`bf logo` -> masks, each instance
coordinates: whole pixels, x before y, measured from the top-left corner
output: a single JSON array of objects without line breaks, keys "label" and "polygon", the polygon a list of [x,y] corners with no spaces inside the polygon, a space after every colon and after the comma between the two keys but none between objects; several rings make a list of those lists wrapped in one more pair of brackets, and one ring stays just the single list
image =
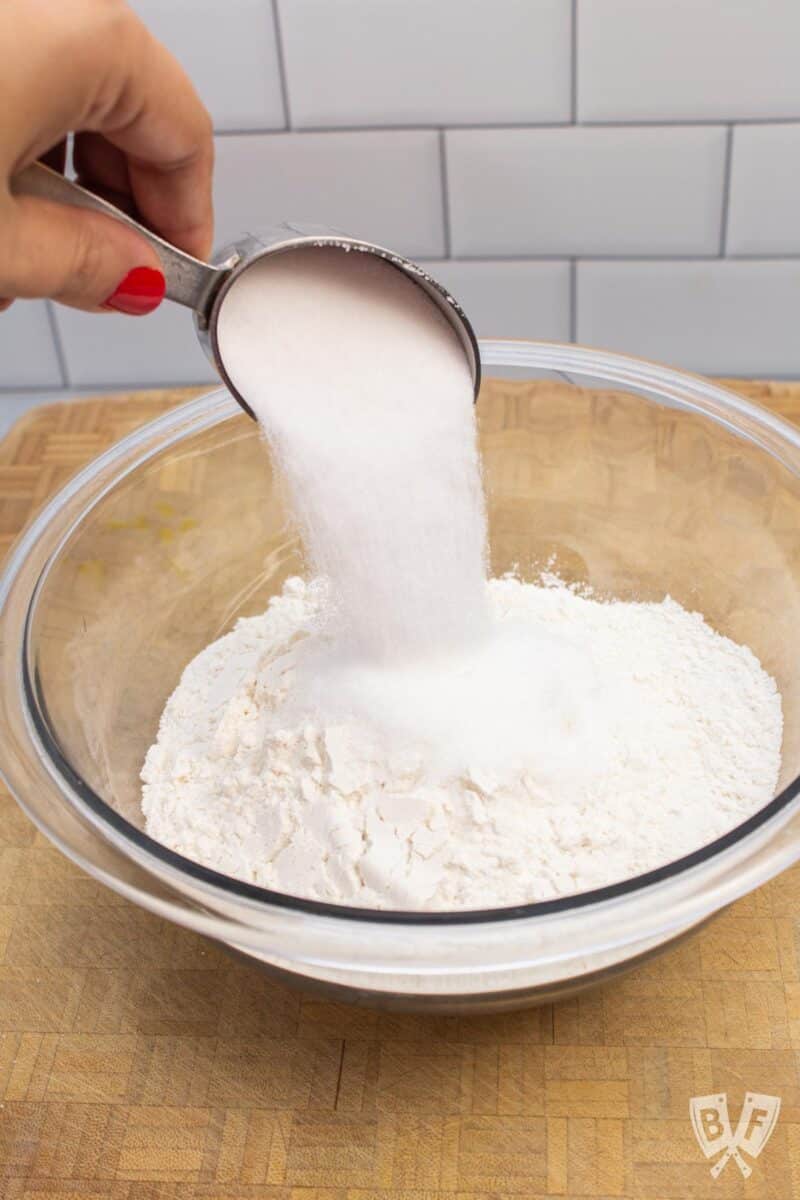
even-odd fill
[{"label": "bf logo", "polygon": [[691,1098],[690,1103],[690,1114],[696,1138],[706,1158],[721,1156],[711,1169],[712,1177],[717,1178],[732,1157],[746,1179],[752,1170],[739,1151],[744,1151],[753,1158],[758,1157],[772,1134],[779,1115],[781,1102],[779,1097],[764,1094],[747,1092],[735,1133],[731,1130],[726,1093]]}]

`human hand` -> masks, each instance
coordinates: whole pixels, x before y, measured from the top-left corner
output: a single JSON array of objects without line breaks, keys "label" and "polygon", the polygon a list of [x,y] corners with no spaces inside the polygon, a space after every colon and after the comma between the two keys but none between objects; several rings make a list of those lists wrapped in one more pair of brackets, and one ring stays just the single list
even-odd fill
[{"label": "human hand", "polygon": [[208,257],[212,235],[211,183],[213,148],[211,120],[181,67],[121,0],[2,0],[0,7],[0,41],[4,62],[0,85],[0,310],[18,297],[48,297],[84,310],[114,309],[140,316],[155,309],[164,295],[164,280],[155,251],[133,230],[101,214],[11,193],[12,176],[39,157],[63,170],[66,134],[75,132],[73,159],[80,182],[137,212],[143,222],[169,241],[197,257]]}]

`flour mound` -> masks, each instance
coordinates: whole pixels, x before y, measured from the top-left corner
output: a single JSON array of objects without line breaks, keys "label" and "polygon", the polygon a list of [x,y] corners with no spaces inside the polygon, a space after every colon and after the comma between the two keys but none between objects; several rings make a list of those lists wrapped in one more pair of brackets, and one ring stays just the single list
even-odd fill
[{"label": "flour mound", "polygon": [[676,603],[602,603],[558,585],[531,585],[507,577],[487,584],[493,626],[491,639],[473,652],[389,670],[338,660],[323,620],[326,586],[294,578],[261,617],[247,618],[192,660],[167,704],[141,776],[147,833],[174,850],[223,873],[285,893],[337,903],[376,908],[451,910],[505,906],[580,892],[639,874],[696,849],[745,820],[773,797],[778,779],[782,730],[781,701],[775,684],[749,649],[733,643]]}]

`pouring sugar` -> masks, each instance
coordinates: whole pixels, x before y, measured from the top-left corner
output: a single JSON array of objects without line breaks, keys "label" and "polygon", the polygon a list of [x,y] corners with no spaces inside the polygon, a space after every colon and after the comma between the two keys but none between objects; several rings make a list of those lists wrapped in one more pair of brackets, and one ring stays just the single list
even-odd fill
[{"label": "pouring sugar", "polygon": [[469,373],[454,333],[422,292],[391,266],[372,257],[323,250],[272,257],[245,276],[227,303],[218,331],[234,382],[257,414],[284,477],[310,560],[311,581],[291,580],[262,617],[247,619],[191,662],[169,703],[143,770],[143,807],[149,833],[189,857],[232,875],[295,895],[374,907],[461,909],[520,903],[595,887],[640,873],[697,848],[737,824],[772,798],[779,770],[782,723],[778,689],[749,650],[721,637],[671,600],[649,605],[598,602],[557,585],[485,579],[486,528]]},{"label": "pouring sugar", "polygon": [[331,613],[346,651],[377,661],[395,661],[475,641],[488,627],[484,590],[486,526],[474,421],[472,382],[461,345],[451,327],[421,289],[388,263],[371,255],[329,249],[291,251],[256,262],[231,292],[220,314],[218,335],[231,378],[257,414],[286,483],[314,571],[329,580]]}]

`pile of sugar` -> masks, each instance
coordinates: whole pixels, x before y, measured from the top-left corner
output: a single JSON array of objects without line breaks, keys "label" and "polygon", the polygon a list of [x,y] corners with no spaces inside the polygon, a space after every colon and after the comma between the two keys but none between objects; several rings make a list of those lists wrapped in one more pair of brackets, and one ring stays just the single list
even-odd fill
[{"label": "pile of sugar", "polygon": [[231,378],[256,412],[284,478],[310,561],[310,583],[292,579],[263,616],[245,620],[192,661],[168,704],[143,770],[143,809],[149,834],[186,856],[231,875],[287,893],[340,903],[407,909],[485,908],[553,897],[632,876],[697,848],[738,823],[772,798],[779,770],[782,707],[774,684],[748,649],[734,645],[668,599],[658,605],[602,604],[561,587],[485,579],[486,526],[469,371],[455,333],[424,293],[391,265],[364,254],[320,249],[268,257],[244,274],[222,306],[218,335]]},{"label": "pile of sugar", "polygon": [[191,662],[164,712],[158,737],[144,764],[143,806],[149,834],[196,861],[274,890],[321,900],[379,908],[450,910],[508,905],[581,891],[630,877],[696,849],[739,823],[773,797],[779,769],[782,725],[780,699],[773,681],[750,651],[721,636],[669,598],[659,604],[601,603],[553,583],[537,586],[508,578],[490,581],[487,592],[497,652],[455,653],[399,671],[373,671],[332,658],[318,680],[331,703],[297,703],[307,662],[318,668],[332,642],[323,620],[327,586],[291,579],[263,616],[245,619]]}]

